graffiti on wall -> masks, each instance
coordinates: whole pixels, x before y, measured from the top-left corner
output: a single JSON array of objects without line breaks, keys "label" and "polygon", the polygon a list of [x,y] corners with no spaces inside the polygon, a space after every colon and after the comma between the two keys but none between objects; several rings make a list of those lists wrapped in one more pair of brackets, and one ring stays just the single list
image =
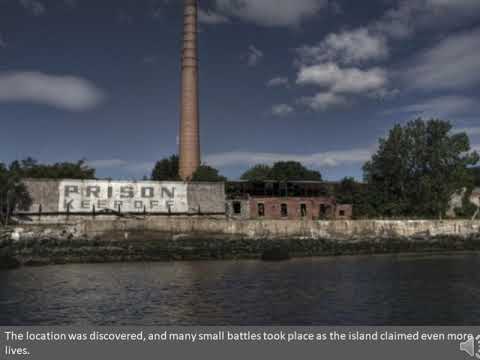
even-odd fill
[{"label": "graffiti on wall", "polygon": [[187,185],[182,183],[152,182],[98,181],[90,180],[84,181],[66,180],[59,183],[59,212],[84,213],[90,213],[94,211],[118,211],[128,213],[142,212],[155,213],[188,213],[187,189]]}]

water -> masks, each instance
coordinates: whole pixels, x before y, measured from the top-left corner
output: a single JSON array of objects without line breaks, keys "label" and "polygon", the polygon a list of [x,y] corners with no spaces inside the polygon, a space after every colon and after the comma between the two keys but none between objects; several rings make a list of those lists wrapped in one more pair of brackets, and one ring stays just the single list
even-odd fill
[{"label": "water", "polygon": [[300,259],[278,263],[268,263],[256,261],[149,263],[124,264],[72,265],[31,268],[0,272],[0,325],[480,325],[480,253],[463,254],[437,255],[368,256],[330,258]]}]

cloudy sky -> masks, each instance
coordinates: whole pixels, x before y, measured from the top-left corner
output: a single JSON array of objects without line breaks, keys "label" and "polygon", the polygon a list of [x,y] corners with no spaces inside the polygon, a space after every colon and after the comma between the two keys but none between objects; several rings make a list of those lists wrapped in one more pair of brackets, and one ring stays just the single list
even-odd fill
[{"label": "cloudy sky", "polygon": [[[361,177],[361,167],[375,149],[378,140],[396,123],[403,123],[418,116],[448,118],[457,129],[469,132],[473,146],[480,150],[480,0],[200,0],[201,118],[203,160],[235,179],[250,165],[285,160],[297,160],[321,171],[325,178],[335,180],[347,176]],[[179,65],[183,14],[180,0],[0,0],[0,163],[32,156],[43,162],[71,161],[84,158],[97,168],[99,177],[139,178],[148,173],[156,160],[176,152],[179,112]]]}]

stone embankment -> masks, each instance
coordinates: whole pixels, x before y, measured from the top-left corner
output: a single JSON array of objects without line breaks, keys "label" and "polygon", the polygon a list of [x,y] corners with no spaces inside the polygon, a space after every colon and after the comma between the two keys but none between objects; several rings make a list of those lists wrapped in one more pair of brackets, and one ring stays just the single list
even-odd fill
[{"label": "stone embankment", "polygon": [[245,259],[294,257],[411,252],[463,251],[480,250],[480,221],[288,221],[239,221],[222,218],[188,217],[158,217],[116,218],[100,217],[94,218],[71,217],[67,218],[43,218],[0,231],[0,267],[8,268],[20,265],[33,265],[73,263],[223,259]]}]

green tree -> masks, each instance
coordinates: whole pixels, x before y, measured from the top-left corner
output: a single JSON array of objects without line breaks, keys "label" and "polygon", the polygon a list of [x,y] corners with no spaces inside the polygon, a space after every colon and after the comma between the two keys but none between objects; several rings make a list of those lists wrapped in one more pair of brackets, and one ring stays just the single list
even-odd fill
[{"label": "green tree", "polygon": [[449,122],[438,120],[425,121],[420,118],[403,126],[397,125],[392,129],[386,139],[380,139],[378,152],[373,155],[372,159],[364,165],[364,177],[369,186],[369,198],[379,215],[394,217],[401,216],[434,218],[443,217],[448,209],[452,195],[471,181],[471,175],[467,168],[476,164],[479,159],[477,152],[470,152],[469,137],[465,133],[451,134],[452,127]]},{"label": "green tree", "polygon": [[22,178],[45,179],[78,179],[82,180],[91,179],[95,179],[95,169],[88,166],[85,160],[81,160],[75,163],[64,162],[62,163],[56,163],[52,165],[40,164],[35,160],[31,158],[20,161],[14,161],[10,166],[10,170],[14,172]]},{"label": "green tree", "polygon": [[7,169],[4,164],[0,163],[0,224],[5,225],[9,223],[12,215],[16,209],[27,210],[31,205],[31,199],[25,186],[22,182],[21,178],[17,172],[11,169]]},{"label": "green tree", "polygon": [[266,165],[255,165],[255,166],[246,171],[241,177],[241,180],[249,181],[254,182],[260,182],[270,180],[270,176],[272,169],[270,166]]},{"label": "green tree", "polygon": [[152,172],[151,176],[151,180],[158,181],[180,181],[179,170],[179,158],[177,155],[173,155],[168,158],[165,158],[157,162]]},{"label": "green tree", "polygon": [[480,167],[475,167],[470,169],[470,172],[473,178],[473,185],[476,187],[480,187]]},{"label": "green tree", "polygon": [[357,219],[362,218],[368,218],[376,215],[371,203],[369,196],[368,185],[363,183],[357,182],[354,178],[346,177],[338,184],[336,184],[334,192],[336,200],[340,204],[349,204],[353,205],[353,217]]},{"label": "green tree", "polygon": [[194,182],[226,182],[227,178],[220,175],[218,170],[209,166],[203,165],[201,165],[194,174],[192,178],[193,183]]},{"label": "green tree", "polygon": [[283,182],[290,181],[322,181],[322,175],[317,171],[311,170],[307,168],[299,162],[291,161],[284,162],[277,162],[271,167],[264,165],[258,165],[248,170],[242,175],[241,179],[251,181],[261,181],[270,180]]}]

